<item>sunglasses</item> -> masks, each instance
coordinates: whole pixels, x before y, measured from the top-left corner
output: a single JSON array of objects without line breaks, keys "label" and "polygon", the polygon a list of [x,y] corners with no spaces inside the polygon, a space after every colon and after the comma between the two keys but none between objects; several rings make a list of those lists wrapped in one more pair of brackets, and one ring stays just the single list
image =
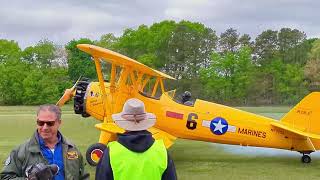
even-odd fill
[{"label": "sunglasses", "polygon": [[37,120],[37,125],[40,126],[44,126],[45,123],[46,125],[52,127],[50,126],[54,126],[56,121],[43,121]]}]

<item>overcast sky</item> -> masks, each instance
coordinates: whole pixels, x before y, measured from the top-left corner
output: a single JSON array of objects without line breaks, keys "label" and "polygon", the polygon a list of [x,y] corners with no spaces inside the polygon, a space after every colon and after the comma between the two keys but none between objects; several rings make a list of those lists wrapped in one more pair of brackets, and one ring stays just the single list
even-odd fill
[{"label": "overcast sky", "polygon": [[202,0],[161,0],[157,1],[147,0],[66,0],[62,1],[56,0],[0,0],[0,39],[16,40],[22,48],[36,44],[41,39],[46,38],[57,44],[63,45],[73,39],[77,39],[81,37],[86,37],[94,40],[99,39],[102,34],[113,33],[117,36],[121,35],[125,28],[136,28],[142,24],[148,25],[165,20],[172,20],[179,21],[183,19],[195,22],[200,22],[216,31],[218,36],[222,32],[231,27],[237,29],[239,33],[246,33],[253,37],[261,33],[263,30],[270,29],[278,30],[283,27],[295,28],[305,32],[308,37],[320,37],[320,13],[318,13],[320,6],[320,1],[314,0]]}]

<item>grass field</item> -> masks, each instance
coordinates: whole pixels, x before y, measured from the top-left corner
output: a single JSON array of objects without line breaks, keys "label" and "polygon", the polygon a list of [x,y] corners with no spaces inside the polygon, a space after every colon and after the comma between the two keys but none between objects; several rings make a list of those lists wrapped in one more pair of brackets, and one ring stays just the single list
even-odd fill
[{"label": "grass field", "polygon": [[[310,164],[304,164],[300,163],[300,154],[287,151],[257,148],[242,147],[184,140],[177,140],[169,151],[175,162],[178,178],[184,180],[231,179],[244,180],[289,179],[293,180],[306,179],[320,179],[320,156],[318,153],[312,154],[313,162]],[[0,156],[1,168],[11,149],[29,138],[35,129],[35,111],[36,107],[19,106],[15,107],[0,106]],[[63,124],[61,130],[63,134],[73,140],[74,143],[78,145],[83,154],[89,145],[94,143],[98,140],[99,132],[93,127],[98,121],[91,118],[84,118],[74,114],[70,106],[63,107]],[[274,118],[279,118],[290,109],[287,107],[252,107],[242,109],[257,113]],[[91,175],[91,179],[94,179],[95,168],[89,167],[88,169]]]}]

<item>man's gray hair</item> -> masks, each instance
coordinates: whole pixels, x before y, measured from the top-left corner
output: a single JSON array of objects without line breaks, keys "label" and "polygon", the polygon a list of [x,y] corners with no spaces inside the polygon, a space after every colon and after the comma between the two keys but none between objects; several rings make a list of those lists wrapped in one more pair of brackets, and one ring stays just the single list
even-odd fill
[{"label": "man's gray hair", "polygon": [[40,105],[37,111],[37,116],[39,115],[40,111],[47,111],[52,112],[56,114],[56,118],[59,120],[61,120],[61,109],[57,106],[53,104],[43,104],[45,105]]}]

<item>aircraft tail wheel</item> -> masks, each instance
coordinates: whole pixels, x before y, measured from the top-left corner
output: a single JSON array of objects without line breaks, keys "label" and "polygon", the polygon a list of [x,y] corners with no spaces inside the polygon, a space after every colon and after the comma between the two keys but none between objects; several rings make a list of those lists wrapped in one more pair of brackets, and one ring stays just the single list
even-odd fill
[{"label": "aircraft tail wheel", "polygon": [[92,166],[97,166],[97,165],[99,161],[101,157],[102,159],[103,152],[106,148],[106,145],[99,143],[97,143],[92,145],[87,149],[86,154],[86,159],[89,165],[90,164]]},{"label": "aircraft tail wheel", "polygon": [[311,157],[308,155],[303,155],[301,159],[302,163],[310,163],[311,161]]}]

